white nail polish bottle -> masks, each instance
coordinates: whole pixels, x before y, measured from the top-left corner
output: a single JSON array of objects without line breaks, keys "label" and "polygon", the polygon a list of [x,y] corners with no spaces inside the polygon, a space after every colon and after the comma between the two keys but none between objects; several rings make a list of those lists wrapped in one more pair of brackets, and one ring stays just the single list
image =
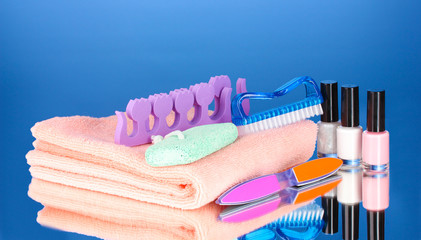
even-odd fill
[{"label": "white nail polish bottle", "polygon": [[362,128],[359,124],[359,95],[358,86],[354,85],[344,85],[341,89],[341,125],[337,129],[337,152],[338,158],[342,159],[345,165],[357,166],[360,164],[362,144]]},{"label": "white nail polish bottle", "polygon": [[359,204],[361,201],[362,190],[361,186],[362,178],[362,172],[360,164],[362,145],[362,128],[359,124],[359,101],[358,86],[354,85],[344,85],[341,89],[341,125],[337,129],[337,150],[338,158],[342,159],[344,164],[338,172],[343,178],[342,182],[337,187],[338,200],[342,205],[342,234],[344,240],[357,240],[359,236]]}]

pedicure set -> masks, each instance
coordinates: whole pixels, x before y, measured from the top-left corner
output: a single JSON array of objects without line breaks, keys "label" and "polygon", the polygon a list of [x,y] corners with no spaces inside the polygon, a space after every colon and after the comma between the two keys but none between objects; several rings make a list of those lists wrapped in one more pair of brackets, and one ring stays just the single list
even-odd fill
[{"label": "pedicure set", "polygon": [[[309,77],[300,77],[292,80],[272,93],[250,92],[243,92],[239,91],[232,101],[232,121],[237,127],[239,136],[250,134],[276,127],[281,127],[317,115],[322,115],[319,123],[317,153],[320,158],[292,168],[280,173],[264,176],[249,180],[233,187],[224,193],[215,202],[220,205],[237,205],[226,209],[220,214],[219,219],[227,222],[245,221],[252,217],[263,215],[268,211],[272,211],[286,202],[293,204],[301,185],[312,188],[310,183],[323,186],[325,180],[335,182],[336,178],[329,179],[338,169],[343,181],[338,187],[333,188],[324,195],[319,193],[310,199],[323,195],[323,205],[328,209],[335,209],[325,215],[324,232],[330,234],[337,233],[337,216],[338,200],[342,204],[343,220],[343,239],[358,239],[358,208],[361,201],[362,171],[359,167],[362,151],[362,140],[365,144],[364,151],[367,168],[374,170],[387,170],[388,158],[388,133],[384,127],[384,113],[385,91],[368,91],[367,130],[362,135],[362,128],[359,124],[359,97],[358,86],[345,84],[342,88],[341,109],[341,122],[338,121],[338,110],[337,83],[333,81],[325,81],[321,83],[321,92],[317,87],[314,81]],[[269,100],[284,95],[301,84],[306,86],[306,98],[298,102],[252,115],[248,115],[249,103],[244,101],[255,99]],[[375,215],[371,210],[369,216],[371,223],[375,222],[375,226],[370,226],[369,235],[384,224],[384,211]],[[225,95],[216,102],[223,105],[215,108],[226,113],[229,97]],[[365,173],[368,188],[377,189],[374,185],[373,174]],[[202,116],[207,116],[208,106],[212,100],[209,96],[208,101],[201,101],[205,107],[200,107]],[[220,89],[226,90],[225,94],[230,94],[228,79],[223,77],[225,82]],[[200,84],[190,87],[195,95],[199,89],[207,84]],[[245,91],[245,79],[239,79],[239,83]],[[186,113],[190,107],[186,107],[175,114]],[[171,108],[168,104],[164,117],[168,115]],[[208,90],[208,95],[213,97],[214,90]],[[160,159],[172,159],[163,155]],[[130,102],[128,106],[128,113],[132,107]],[[217,112],[211,116],[222,116]],[[341,160],[339,166],[335,156]],[[227,118],[217,118],[216,122]],[[146,114],[143,119],[150,119]],[[195,118],[192,122],[196,122],[199,118]],[[166,152],[160,149],[156,152]],[[365,191],[368,196],[371,191]],[[371,205],[370,209],[377,209]],[[119,115],[124,116],[119,112],[115,112]],[[174,91],[169,94],[174,96]]]},{"label": "pedicure set", "polygon": [[[369,212],[371,239],[381,239],[385,234],[376,235],[384,226],[384,211],[388,205],[388,152],[389,136],[385,128],[385,91],[368,91],[367,131],[363,133],[359,121],[358,85],[342,85],[341,108],[341,122],[338,116],[337,82],[323,81],[320,88],[312,78],[307,76],[294,78],[273,92],[249,92],[246,88],[246,79],[238,78],[236,85],[236,95],[231,99],[231,80],[226,76],[212,77],[209,82],[129,101],[125,113],[116,111],[116,116],[99,119],[79,117],[55,118],[36,124],[31,131],[37,139],[34,143],[35,149],[26,155],[34,178],[64,185],[136,200],[143,202],[184,209],[198,210],[213,201],[222,208],[217,220],[228,224],[251,222],[286,206],[308,203],[322,195],[322,209],[313,203],[292,212],[250,234],[244,235],[239,239],[259,239],[251,236],[259,236],[263,239],[314,239],[322,230],[328,235],[338,231],[338,201],[342,205],[343,239],[358,239],[358,209],[360,201]],[[306,95],[303,100],[250,115],[250,100],[269,100],[284,96],[300,86],[305,86]],[[306,161],[312,153],[316,134],[318,159]],[[321,114],[317,132],[313,122],[304,120]],[[293,227],[308,227],[304,232],[292,231]],[[64,173],[59,177],[54,173],[56,169]],[[360,165],[361,157],[364,163],[364,171]],[[103,175],[108,171],[112,171],[114,175]],[[235,174],[228,171],[239,170]]]}]

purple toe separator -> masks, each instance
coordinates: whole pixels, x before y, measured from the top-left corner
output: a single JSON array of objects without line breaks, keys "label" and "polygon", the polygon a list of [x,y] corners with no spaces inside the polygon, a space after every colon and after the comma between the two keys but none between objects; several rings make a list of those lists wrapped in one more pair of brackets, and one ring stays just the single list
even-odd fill
[{"label": "purple toe separator", "polygon": [[[193,85],[188,89],[184,88],[173,90],[169,94],[165,93],[151,95],[147,98],[143,98],[130,100],[126,108],[126,114],[123,112],[116,111],[118,121],[115,133],[115,143],[128,146],[135,146],[143,144],[150,143],[152,135],[165,135],[173,131],[178,130],[182,131],[193,127],[207,124],[231,122],[231,82],[228,76],[223,75],[221,76],[212,77],[208,83],[201,83]],[[237,82],[237,93],[246,91],[245,84],[245,79],[240,78]],[[170,126],[167,125],[166,117],[172,112],[170,111],[174,111],[175,115],[174,123]],[[133,121],[133,131],[129,136],[127,133],[127,118]],[[193,106],[196,110],[193,118],[190,122],[187,117],[187,113]],[[209,106],[215,99],[215,109],[213,114],[208,116]],[[151,114],[154,119],[154,124],[151,130],[149,127],[149,118]],[[248,108],[243,106],[244,110]]]}]

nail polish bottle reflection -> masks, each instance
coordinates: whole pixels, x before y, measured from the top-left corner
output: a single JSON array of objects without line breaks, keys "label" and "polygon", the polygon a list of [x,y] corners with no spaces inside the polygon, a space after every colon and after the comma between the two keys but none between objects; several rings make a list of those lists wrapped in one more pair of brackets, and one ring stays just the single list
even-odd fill
[{"label": "nail polish bottle reflection", "polygon": [[369,171],[364,171],[363,184],[363,205],[367,212],[367,240],[384,240],[385,209],[387,209],[389,205],[389,171]]},{"label": "nail polish bottle reflection", "polygon": [[324,223],[323,232],[326,234],[334,234],[338,232],[338,208],[339,206],[337,196],[337,188],[336,188],[324,195],[321,199],[322,206],[325,212],[324,216],[323,217]]},{"label": "nail polish bottle reflection", "polygon": [[338,185],[337,190],[338,201],[342,204],[342,234],[344,240],[355,240],[359,238],[359,205],[362,199],[362,168],[359,166],[351,166],[343,165],[343,167],[338,171],[338,175],[342,176],[342,182]]},{"label": "nail polish bottle reflection", "polygon": [[[318,123],[317,150],[317,154],[319,158],[326,157],[337,157],[337,134],[336,129],[341,124],[338,120],[338,90],[336,81],[322,81],[320,87],[322,95],[324,100],[322,104],[323,114],[320,121]],[[322,205],[325,212],[323,219],[325,223],[323,230],[324,234],[333,234],[338,232],[338,204],[336,192],[336,188],[322,196]]]}]

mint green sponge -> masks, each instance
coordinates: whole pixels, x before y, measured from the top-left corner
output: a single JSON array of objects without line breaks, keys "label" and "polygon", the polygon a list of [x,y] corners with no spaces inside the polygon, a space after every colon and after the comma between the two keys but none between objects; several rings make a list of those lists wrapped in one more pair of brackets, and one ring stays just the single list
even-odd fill
[{"label": "mint green sponge", "polygon": [[184,131],[178,135],[169,134],[166,138],[150,146],[146,151],[146,160],[149,165],[156,167],[188,164],[196,161],[234,142],[238,135],[237,127],[232,123],[222,123],[218,124],[213,124],[194,127]]}]

